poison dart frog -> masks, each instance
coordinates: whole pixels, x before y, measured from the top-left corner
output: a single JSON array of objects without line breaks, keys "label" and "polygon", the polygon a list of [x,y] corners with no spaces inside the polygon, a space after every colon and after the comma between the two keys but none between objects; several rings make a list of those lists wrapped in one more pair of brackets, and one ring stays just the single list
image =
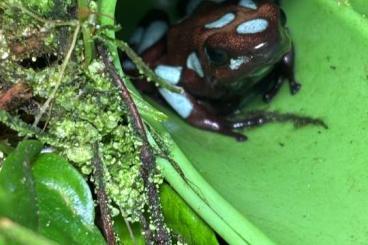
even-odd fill
[{"label": "poison dart frog", "polygon": [[[167,17],[162,14],[149,15],[131,37],[130,43],[157,75],[169,83],[183,88],[184,93],[175,93],[163,88],[156,90],[160,95],[179,115],[193,126],[234,137],[240,141],[245,140],[246,136],[236,131],[236,129],[262,124],[267,121],[264,115],[249,116],[241,120],[230,120],[228,115],[234,111],[242,100],[255,87],[260,84],[266,84],[263,96],[264,100],[269,101],[274,97],[284,80],[288,80],[291,93],[295,94],[300,88],[300,84],[296,81],[294,73],[294,48],[286,24],[286,19],[285,15],[278,5],[268,0],[255,1],[249,0],[234,0],[214,1],[189,1],[187,16],[174,25],[169,26]],[[146,81],[135,81],[136,85],[142,90],[149,91],[153,89]],[[135,67],[131,61],[126,60],[123,64],[123,68],[127,71],[134,71]]]}]

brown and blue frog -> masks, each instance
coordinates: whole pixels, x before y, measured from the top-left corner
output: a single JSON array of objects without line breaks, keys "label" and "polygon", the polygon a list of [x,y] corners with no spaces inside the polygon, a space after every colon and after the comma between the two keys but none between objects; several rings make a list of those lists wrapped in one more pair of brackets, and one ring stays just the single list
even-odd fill
[{"label": "brown and blue frog", "polygon": [[[274,97],[285,80],[287,79],[292,95],[300,90],[300,84],[296,81],[294,71],[294,51],[293,46],[286,23],[286,16],[277,4],[269,0],[261,0],[256,2],[251,0],[241,0],[203,1],[193,0],[187,1],[186,16],[176,24],[169,25],[167,17],[161,13],[152,14],[143,21],[131,38],[130,43],[157,75],[169,83],[183,88],[184,93],[175,93],[162,88],[156,89],[153,85],[141,80],[135,81],[136,85],[143,91],[149,92],[157,91],[160,95],[177,114],[193,126],[234,137],[241,142],[247,137],[236,130],[262,124],[272,120],[267,113],[258,113],[254,115],[246,115],[244,119],[230,120],[229,115],[234,112],[245,97],[256,87],[262,84],[264,100],[268,102]],[[300,117],[293,115],[289,119],[307,123],[324,124],[321,120],[304,117]],[[127,59],[124,63],[124,69],[129,73],[134,72],[135,66]]]}]

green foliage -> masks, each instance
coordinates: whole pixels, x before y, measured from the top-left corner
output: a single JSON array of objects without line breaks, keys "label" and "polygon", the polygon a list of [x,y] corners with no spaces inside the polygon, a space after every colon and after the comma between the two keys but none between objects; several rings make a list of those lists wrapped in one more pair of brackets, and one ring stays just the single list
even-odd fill
[{"label": "green foliage", "polygon": [[94,204],[89,187],[77,170],[73,168],[71,164],[55,154],[41,154],[34,163],[32,170],[34,177],[38,200],[39,214],[38,212],[39,224],[39,232],[45,236],[62,244],[103,244],[104,240],[94,222]]},{"label": "green foliage", "polygon": [[[176,234],[176,239],[178,243],[202,245],[217,245],[219,244],[213,231],[208,226],[181,198],[168,184],[162,184],[160,191],[163,212],[165,217],[165,221],[170,229]],[[145,244],[140,225],[136,223],[130,225],[130,232],[124,220],[121,216],[115,218],[114,223],[115,230],[122,244],[133,245],[141,245]]]},{"label": "green foliage", "polygon": [[39,153],[42,147],[41,142],[31,141],[27,141],[20,144],[14,152],[5,160],[0,172],[0,198],[0,216],[5,216],[26,227],[32,229],[37,229],[38,225],[38,219],[37,214],[38,210],[37,203],[37,197],[31,170],[31,162]]},{"label": "green foliage", "polygon": [[[93,46],[92,33],[99,28],[101,23],[97,25],[95,15],[91,13],[88,19],[82,23],[65,17],[65,8],[70,2],[64,1],[56,15],[52,9],[63,1],[30,1],[19,7],[20,1],[7,0],[6,3],[16,3],[18,7],[9,8],[8,4],[0,3],[0,11],[5,14],[0,15],[0,78],[10,84],[14,84],[20,81],[27,83],[31,88],[35,99],[41,104],[49,100],[51,107],[44,103],[45,113],[40,113],[38,108],[30,112],[30,116],[39,117],[47,127],[43,130],[35,125],[26,124],[14,113],[0,111],[0,122],[17,131],[20,136],[34,137],[43,142],[27,141],[23,143],[13,152],[9,149],[0,145],[0,150],[9,155],[0,171],[0,217],[9,217],[16,227],[25,234],[34,232],[63,244],[104,244],[104,240],[94,223],[94,205],[89,188],[80,174],[71,166],[76,166],[85,177],[92,173],[91,159],[93,155],[91,144],[98,142],[103,166],[105,187],[110,200],[110,207],[114,214],[121,212],[127,222],[137,222],[147,203],[146,190],[141,179],[141,163],[139,153],[141,142],[134,133],[126,109],[119,96],[119,92],[112,84],[103,63],[85,48]],[[189,242],[206,241],[215,244],[216,240],[213,234],[197,216],[181,201],[171,196],[176,206],[171,206],[166,199],[166,206],[179,212],[180,218],[167,210],[166,217],[176,233],[182,233],[185,240]],[[160,122],[167,117],[156,110],[134,93],[133,88],[132,95],[145,122],[150,124]],[[42,69],[23,68],[19,61],[25,59],[33,59],[46,54],[56,54],[59,60]],[[28,43],[28,37],[38,37],[39,49],[25,50],[21,55],[12,53],[12,40]],[[122,241],[129,243],[128,231],[122,221],[118,219],[116,226]],[[54,154],[38,154],[42,144],[50,145],[71,163]],[[156,173],[149,181],[159,186],[162,182],[162,177]],[[138,243],[143,243],[143,239],[137,226],[133,225]],[[0,231],[0,243],[9,237]],[[82,35],[75,35],[80,27]],[[180,219],[184,220],[184,227],[180,226]],[[79,37],[75,43],[70,41],[75,37]],[[196,235],[196,228],[202,233]],[[143,68],[145,74],[150,71]],[[124,81],[128,78],[122,74]]]},{"label": "green foliage", "polygon": [[163,211],[166,221],[169,227],[174,230],[174,232],[180,235],[186,243],[190,244],[203,245],[217,245],[218,242],[214,233],[207,225],[184,201],[168,184],[163,184],[160,191]]},{"label": "green foliage", "polygon": [[140,225],[138,223],[130,224],[130,232],[129,230],[126,223],[123,218],[120,216],[115,218],[114,223],[114,228],[117,235],[120,240],[121,243],[125,245],[144,245],[146,244],[144,239]]},{"label": "green foliage", "polygon": [[26,1],[22,1],[22,5],[23,4],[27,7],[31,9],[37,10],[37,12],[41,13],[45,13],[50,12],[50,11],[55,5],[55,1],[53,0],[28,0]]},{"label": "green foliage", "polygon": [[[27,228],[61,244],[104,244],[105,242],[99,230],[94,224],[94,204],[89,187],[81,175],[67,162],[55,154],[44,154],[38,155],[42,147],[42,143],[35,141],[25,141],[20,143],[16,150],[7,157],[0,172],[0,222],[0,234],[7,239],[13,240],[15,234],[6,229],[9,222],[5,222],[2,217],[7,217],[25,228],[17,230],[18,225],[12,226],[14,229],[24,233],[31,232],[24,229]],[[14,244],[22,244],[21,240],[20,242]]]},{"label": "green foliage", "polygon": [[[9,155],[14,149],[5,141],[0,141],[0,166],[1,164],[1,159],[7,155]],[[2,157],[1,155],[2,153]]]},{"label": "green foliage", "polygon": [[[0,121],[24,136],[35,137],[42,142],[55,148],[78,168],[84,175],[90,175],[92,171],[91,160],[93,155],[91,144],[98,141],[104,168],[106,191],[111,201],[121,208],[129,219],[137,221],[146,203],[145,191],[140,176],[140,163],[139,154],[140,140],[134,135],[134,131],[130,126],[126,110],[119,96],[119,92],[112,84],[104,69],[104,65],[97,59],[91,60],[91,63],[85,64],[83,42],[76,42],[76,47],[71,44],[70,39],[80,23],[76,21],[64,22],[59,22],[37,16],[38,13],[31,13],[22,6],[16,8],[9,8],[1,6],[6,14],[0,17],[0,22],[4,23],[0,30],[0,57],[5,57],[0,64],[0,72],[4,80],[11,84],[21,80],[30,85],[34,96],[44,101],[50,101],[51,106],[45,106],[45,113],[39,111],[33,112],[36,118],[40,117],[41,122],[46,122],[48,126],[45,132],[23,122],[18,117],[0,110]],[[63,53],[59,56],[64,58],[62,65],[53,64],[42,69],[27,69],[19,65],[17,55],[8,55],[11,45],[7,37],[14,36],[25,42],[29,40],[22,34],[32,26],[32,35],[37,35],[42,37],[41,32],[59,39],[52,43],[63,43],[64,47],[46,48],[45,39],[36,40],[43,44],[37,54],[32,51],[23,53],[24,58],[36,58],[41,53]],[[148,118],[153,121],[162,119],[163,115],[141,101],[138,105]],[[92,21],[83,24],[83,28],[96,28],[95,19],[91,17]],[[12,19],[22,12],[27,21],[20,18],[16,23]],[[65,54],[72,52],[72,59],[68,60]],[[8,25],[12,24],[12,29]]]},{"label": "green foliage", "polygon": [[48,239],[43,237],[31,230],[17,224],[8,219],[4,218],[0,218],[0,245],[56,245],[58,244]]}]

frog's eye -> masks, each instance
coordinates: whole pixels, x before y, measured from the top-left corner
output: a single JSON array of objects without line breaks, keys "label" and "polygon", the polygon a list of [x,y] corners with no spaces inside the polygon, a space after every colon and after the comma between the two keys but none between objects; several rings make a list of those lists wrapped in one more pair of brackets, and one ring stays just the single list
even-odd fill
[{"label": "frog's eye", "polygon": [[287,21],[287,17],[284,11],[280,8],[280,19],[282,26],[285,26]]},{"label": "frog's eye", "polygon": [[206,47],[205,50],[205,52],[209,60],[213,65],[220,66],[227,64],[229,62],[229,58],[230,58],[227,52],[221,49]]}]

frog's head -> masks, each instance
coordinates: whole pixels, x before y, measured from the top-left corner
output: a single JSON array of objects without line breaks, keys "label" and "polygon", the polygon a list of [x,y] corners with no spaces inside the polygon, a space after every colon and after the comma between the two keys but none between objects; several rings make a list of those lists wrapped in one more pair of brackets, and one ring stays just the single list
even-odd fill
[{"label": "frog's head", "polygon": [[193,14],[198,16],[199,22],[203,23],[200,37],[194,42],[201,63],[203,67],[206,82],[213,88],[238,89],[253,85],[251,81],[257,81],[268,72],[275,64],[281,60],[283,55],[291,49],[291,43],[286,26],[286,18],[282,10],[276,5],[267,1],[261,1],[257,4],[249,0],[240,0],[237,4],[225,2],[222,8],[208,8],[206,12],[200,9]]}]

